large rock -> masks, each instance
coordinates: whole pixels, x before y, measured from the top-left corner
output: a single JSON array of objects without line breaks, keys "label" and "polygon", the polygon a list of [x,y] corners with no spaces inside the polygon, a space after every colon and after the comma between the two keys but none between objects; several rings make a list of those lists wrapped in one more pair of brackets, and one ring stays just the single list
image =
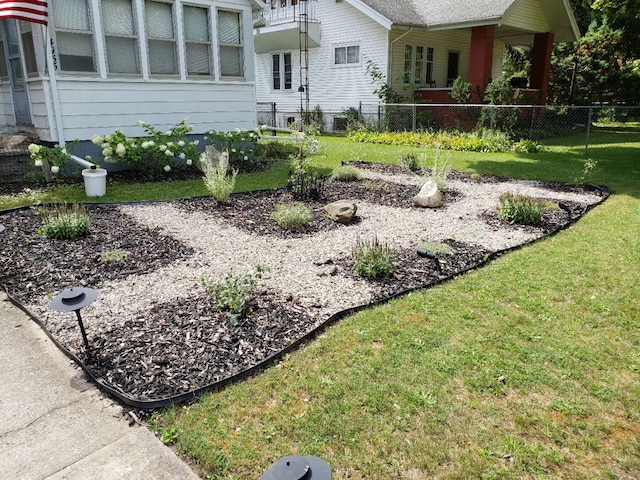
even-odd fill
[{"label": "large rock", "polygon": [[434,208],[441,207],[443,203],[442,198],[442,193],[435,182],[431,180],[428,180],[422,187],[420,191],[413,199],[414,206]]},{"label": "large rock", "polygon": [[357,210],[356,204],[351,201],[344,200],[340,200],[324,206],[324,210],[327,216],[338,223],[349,224],[356,214]]}]

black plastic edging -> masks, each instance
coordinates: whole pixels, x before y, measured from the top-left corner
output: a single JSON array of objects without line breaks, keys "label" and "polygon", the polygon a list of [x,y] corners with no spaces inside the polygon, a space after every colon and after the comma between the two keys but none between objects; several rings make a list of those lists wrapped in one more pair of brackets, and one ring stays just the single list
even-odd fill
[{"label": "black plastic edging", "polygon": [[[569,221],[564,225],[542,236],[518,245],[490,253],[481,261],[467,268],[439,278],[423,285],[402,290],[391,295],[373,301],[369,303],[347,308],[333,314],[315,328],[293,342],[283,349],[277,352],[251,367],[226,378],[179,395],[152,400],[143,400],[132,397],[125,392],[101,381],[81,360],[62,345],[47,328],[42,321],[11,296],[6,287],[3,285],[6,295],[12,303],[31,318],[66,356],[75,362],[96,385],[101,390],[126,405],[141,410],[152,410],[186,402],[209,392],[217,391],[228,385],[249,377],[263,370],[280,359],[285,355],[295,350],[324,331],[328,327],[347,316],[371,307],[383,304],[412,292],[429,288],[448,282],[458,277],[487,264],[492,260],[512,251],[518,250],[530,245],[534,244],[571,226],[586,213],[596,206],[604,202],[611,195],[611,190],[606,187],[598,185],[589,185],[589,187],[600,192],[603,196],[600,201],[589,205],[574,218],[569,214]],[[147,203],[151,202],[132,202],[128,204]],[[11,210],[17,210],[30,207],[19,207]],[[98,202],[88,205],[100,205]]]}]

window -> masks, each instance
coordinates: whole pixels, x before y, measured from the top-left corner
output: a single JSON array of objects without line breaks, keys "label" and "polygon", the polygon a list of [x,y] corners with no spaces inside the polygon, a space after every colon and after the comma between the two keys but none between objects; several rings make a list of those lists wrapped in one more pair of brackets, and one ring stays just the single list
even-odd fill
[{"label": "window", "polygon": [[455,80],[459,75],[459,52],[450,51],[448,54],[447,79],[447,87],[452,87]]},{"label": "window", "polygon": [[146,0],[145,5],[145,14],[150,74],[157,74],[170,75],[178,73],[178,68],[176,54],[176,44],[175,31],[173,17],[173,4],[152,0]]},{"label": "window", "polygon": [[347,46],[340,46],[334,47],[334,65],[355,65],[360,64],[360,45],[349,45]]},{"label": "window", "polygon": [[272,67],[273,89],[276,90],[292,90],[292,53],[281,53],[272,55]]},{"label": "window", "polygon": [[183,13],[187,75],[202,75],[209,76],[213,74],[211,66],[211,41],[208,9],[194,6],[184,6]]},{"label": "window", "polygon": [[110,73],[131,74],[140,74],[140,67],[138,53],[138,36],[135,24],[131,0],[102,0],[102,12],[104,28],[107,59],[107,68]]},{"label": "window", "polygon": [[241,14],[237,12],[219,10],[218,13],[218,35],[220,59],[220,75],[223,77],[244,77],[244,69],[243,50],[241,30]]},{"label": "window", "polygon": [[434,48],[421,46],[405,45],[404,65],[403,70],[403,82],[406,84],[429,85],[433,82],[433,70]]},{"label": "window", "polygon": [[4,48],[4,22],[0,21],[0,81],[4,81],[8,79],[8,71],[5,51]]},{"label": "window", "polygon": [[20,20],[19,24],[24,56],[25,66],[28,76],[38,76],[38,68],[35,51],[32,30],[32,23]]},{"label": "window", "polygon": [[94,57],[94,42],[87,0],[56,0],[55,5],[51,4],[54,9],[54,23],[56,27],[56,41],[61,70],[76,72],[96,72]]}]

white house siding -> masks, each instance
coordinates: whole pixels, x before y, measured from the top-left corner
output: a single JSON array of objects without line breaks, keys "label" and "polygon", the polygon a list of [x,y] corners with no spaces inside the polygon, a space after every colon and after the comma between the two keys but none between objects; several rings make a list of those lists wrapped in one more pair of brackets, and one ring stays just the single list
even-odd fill
[{"label": "white house siding", "polygon": [[404,55],[405,44],[418,45],[434,48],[434,79],[436,83],[436,88],[446,88],[448,53],[452,51],[459,52],[459,75],[465,80],[468,74],[471,30],[426,31],[422,28],[414,27],[410,30],[405,26],[403,29],[393,30],[391,36],[391,71],[394,72],[389,80],[392,87],[395,91],[405,93],[410,98],[411,94],[403,83]]},{"label": "white house siding", "polygon": [[5,132],[8,130],[7,126],[11,125],[15,125],[15,117],[13,113],[13,105],[10,86],[8,82],[0,83],[0,132]]},{"label": "white house siding", "polygon": [[219,83],[187,81],[105,81],[97,79],[58,79],[58,92],[65,139],[89,139],[92,135],[110,133],[117,129],[130,136],[140,136],[143,132],[136,122],[142,120],[162,130],[170,128],[185,118],[194,128],[194,133],[203,133],[210,130],[228,131],[236,128],[253,129],[257,126],[254,86],[243,82],[223,82]]},{"label": "white house siding", "polygon": [[521,0],[514,3],[512,7],[508,10],[501,21],[501,25],[506,26],[518,27],[525,30],[537,32],[544,32],[549,31],[550,25],[542,8],[539,0]]},{"label": "white house siding", "polygon": [[[377,104],[380,100],[373,92],[376,87],[372,85],[370,76],[366,72],[366,64],[369,59],[383,70],[386,68],[388,51],[387,45],[388,33],[382,26],[344,2],[338,3],[333,0],[318,0],[316,7],[316,16],[321,23],[321,47],[309,48],[309,105],[311,110],[319,105],[325,114],[337,114],[350,107],[358,107],[360,103]],[[297,89],[300,84],[300,76],[299,49],[285,50],[292,53],[293,73],[292,91],[283,93],[272,90],[271,56],[273,52],[256,55],[256,93],[258,102],[275,102],[279,112],[300,112],[301,96]],[[361,64],[339,67],[333,66],[333,48],[336,44],[347,45],[360,45]],[[282,115],[277,121],[282,124],[286,115]]]}]

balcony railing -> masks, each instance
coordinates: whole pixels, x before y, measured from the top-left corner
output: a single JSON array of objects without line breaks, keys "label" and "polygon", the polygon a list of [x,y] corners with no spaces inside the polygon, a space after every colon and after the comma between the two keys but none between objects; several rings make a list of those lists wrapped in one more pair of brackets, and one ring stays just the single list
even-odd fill
[{"label": "balcony railing", "polygon": [[300,3],[303,2],[307,4],[307,20],[311,22],[316,22],[315,12],[316,0],[287,0],[285,5],[279,0],[271,2],[271,5],[267,1],[268,6],[263,11],[263,16],[267,23],[267,25],[275,25],[300,21],[300,14],[301,8]]}]

